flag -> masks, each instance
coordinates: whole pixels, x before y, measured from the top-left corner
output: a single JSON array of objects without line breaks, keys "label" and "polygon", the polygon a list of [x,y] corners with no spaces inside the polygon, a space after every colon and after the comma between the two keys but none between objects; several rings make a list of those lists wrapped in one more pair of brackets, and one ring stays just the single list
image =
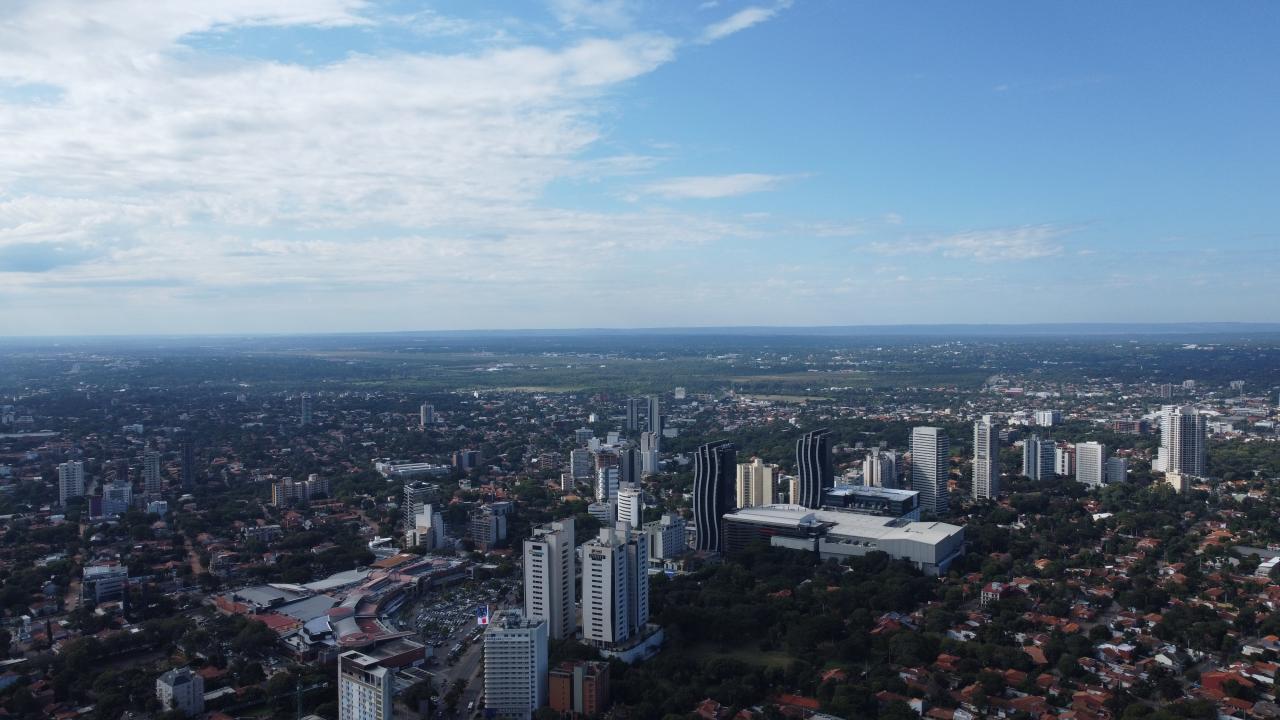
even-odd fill
[{"label": "flag", "polygon": [[490,623],[490,613],[488,605],[484,605],[476,608],[476,616],[477,624],[484,627]]}]

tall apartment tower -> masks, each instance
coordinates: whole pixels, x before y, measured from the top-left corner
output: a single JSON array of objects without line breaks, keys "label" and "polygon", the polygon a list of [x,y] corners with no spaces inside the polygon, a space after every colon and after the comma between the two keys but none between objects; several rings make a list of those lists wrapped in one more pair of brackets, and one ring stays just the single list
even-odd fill
[{"label": "tall apartment tower", "polygon": [[598,537],[583,545],[583,585],[582,589],[583,637],[587,642],[604,646],[622,643],[642,632],[649,617],[649,593],[647,539],[644,532],[626,531],[616,528],[601,528]]},{"label": "tall apartment tower", "polygon": [[403,514],[403,528],[407,531],[415,529],[417,516],[424,511],[436,490],[436,486],[419,481],[405,483],[403,489],[404,497],[402,510]]},{"label": "tall apartment tower", "polygon": [[390,669],[380,666],[378,660],[352,649],[339,655],[338,678],[339,720],[390,720],[393,716],[394,673]]},{"label": "tall apartment tower", "polygon": [[428,403],[424,403],[420,405],[419,422],[420,429],[425,429],[435,423],[434,406]]},{"label": "tall apartment tower", "polygon": [[863,461],[863,481],[866,486],[898,489],[898,478],[899,459],[896,452],[888,452],[872,449]]},{"label": "tall apartment tower", "polygon": [[68,461],[58,465],[59,504],[65,506],[69,498],[85,496],[85,483],[84,464],[80,461]]},{"label": "tall apartment tower", "polygon": [[949,496],[948,485],[950,462],[949,439],[940,427],[913,427],[911,442],[912,464],[911,475],[912,489],[920,493],[920,506],[922,511],[936,515],[944,514],[949,508]]},{"label": "tall apartment tower", "polygon": [[1168,415],[1168,471],[1198,477],[1207,475],[1206,452],[1206,418],[1192,406],[1172,408]]},{"label": "tall apartment tower", "polygon": [[662,417],[660,411],[659,397],[656,395],[650,395],[647,400],[648,402],[648,424],[647,428],[649,432],[653,433],[659,443],[662,433]]},{"label": "tall apartment tower", "polygon": [[974,423],[974,444],[973,473],[971,489],[974,500],[995,498],[999,493],[999,435],[990,415],[984,415]]},{"label": "tall apartment tower", "polygon": [[740,508],[774,504],[774,487],[778,466],[764,463],[760,458],[756,457],[749,462],[737,464],[737,475],[735,489],[735,507]]},{"label": "tall apartment tower", "polygon": [[638,484],[643,474],[643,462],[641,452],[634,447],[624,447],[618,452],[619,464],[619,479],[622,484]]},{"label": "tall apartment tower", "polygon": [[612,465],[601,467],[597,470],[595,493],[597,502],[603,503],[616,502],[617,498],[620,480],[619,467]]},{"label": "tall apartment tower", "polygon": [[148,450],[144,453],[142,473],[144,493],[148,495],[158,495],[162,493],[163,487],[160,464],[161,457],[159,452],[155,450]]},{"label": "tall apartment tower", "polygon": [[659,441],[657,435],[651,432],[643,432],[640,438],[641,475],[650,475],[657,474],[659,469]]},{"label": "tall apartment tower", "polygon": [[694,486],[693,509],[697,532],[695,550],[719,553],[721,546],[721,530],[722,516],[733,509],[736,461],[736,450],[732,443],[722,441],[699,446],[694,454]]},{"label": "tall apartment tower", "polygon": [[312,396],[308,393],[302,393],[300,400],[300,425],[304,426],[312,424]]},{"label": "tall apartment tower", "polygon": [[1076,443],[1075,461],[1076,465],[1075,477],[1077,481],[1089,487],[1100,487],[1106,483],[1106,448],[1102,443],[1094,442]]},{"label": "tall apartment tower", "polygon": [[633,486],[624,485],[617,493],[617,521],[628,523],[631,529],[638,530],[643,527],[643,492]]},{"label": "tall apartment tower", "polygon": [[556,640],[573,638],[577,629],[577,619],[575,607],[576,567],[574,520],[570,517],[535,529],[531,537],[524,541],[524,609],[526,617],[546,620],[548,636]]},{"label": "tall apartment tower", "polygon": [[821,505],[823,490],[834,486],[834,469],[830,439],[830,430],[823,428],[806,433],[797,440],[796,449],[796,458],[799,481],[799,499],[792,499],[793,503],[812,509],[818,509]]},{"label": "tall apartment tower", "polygon": [[1023,449],[1022,474],[1029,479],[1036,481],[1051,480],[1056,473],[1056,444],[1051,440],[1043,440],[1033,434],[1024,441]]},{"label": "tall apartment tower", "polygon": [[548,639],[547,622],[539,618],[527,618],[518,609],[500,613],[491,620],[484,633],[484,685],[486,709],[503,718],[531,718],[534,711],[547,703],[548,663]]},{"label": "tall apartment tower", "polygon": [[627,432],[632,433],[639,431],[641,426],[640,420],[642,412],[646,402],[644,398],[634,397],[626,399],[625,418],[625,428]]}]

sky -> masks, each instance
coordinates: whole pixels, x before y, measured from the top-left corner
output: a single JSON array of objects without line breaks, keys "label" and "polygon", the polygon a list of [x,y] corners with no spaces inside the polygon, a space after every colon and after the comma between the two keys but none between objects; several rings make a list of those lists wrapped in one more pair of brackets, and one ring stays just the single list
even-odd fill
[{"label": "sky", "polygon": [[0,335],[283,333],[452,329],[962,323],[1276,321],[1280,293],[1280,4],[1272,2],[864,2],[853,0],[555,0],[420,2],[401,0],[99,0],[10,0],[0,4]]}]

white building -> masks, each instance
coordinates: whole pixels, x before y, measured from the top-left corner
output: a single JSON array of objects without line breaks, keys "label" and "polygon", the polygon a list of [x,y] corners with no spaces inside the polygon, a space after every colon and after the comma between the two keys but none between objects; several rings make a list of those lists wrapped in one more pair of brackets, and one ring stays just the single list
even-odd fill
[{"label": "white building", "polygon": [[85,488],[84,465],[82,461],[68,461],[58,465],[59,491],[59,504],[65,506],[69,498],[85,496]]},{"label": "white building", "polygon": [[879,487],[887,489],[897,489],[899,460],[896,452],[886,452],[872,449],[863,461],[863,484],[872,487]]},{"label": "white building", "polygon": [[419,429],[424,429],[434,424],[435,420],[434,408],[432,404],[424,403],[420,405]]},{"label": "white building", "polygon": [[165,712],[178,711],[190,717],[204,713],[204,685],[203,678],[186,667],[170,670],[160,675],[156,682],[156,694]]},{"label": "white building", "polygon": [[120,565],[88,565],[83,570],[80,591],[82,600],[92,599],[95,604],[123,600],[127,592],[128,584],[128,572],[127,567]]},{"label": "white building", "polygon": [[640,437],[640,447],[641,469],[642,475],[652,475],[659,473],[659,443],[658,436],[652,432],[643,432]]},{"label": "white building", "polygon": [[760,458],[756,457],[749,462],[737,464],[737,472],[735,488],[736,508],[774,504],[774,485],[778,470],[776,465],[764,463]]},{"label": "white building", "polygon": [[1044,427],[1051,427],[1061,423],[1061,411],[1057,410],[1037,410],[1034,415],[1035,424]]},{"label": "white building", "polygon": [[485,708],[498,717],[527,719],[547,702],[548,658],[548,634],[546,621],[539,618],[526,618],[518,609],[501,613],[491,620],[483,635]]},{"label": "white building", "polygon": [[622,522],[627,522],[632,529],[640,529],[643,525],[643,514],[644,504],[642,491],[634,487],[624,487],[618,491],[617,500],[617,521]]},{"label": "white building", "polygon": [[1055,446],[1054,453],[1055,473],[1060,476],[1068,477],[1073,474],[1075,465],[1074,458],[1074,451],[1072,448]]},{"label": "white building", "polygon": [[688,548],[685,523],[682,517],[672,514],[664,514],[660,520],[644,524],[647,546],[647,555],[650,563],[674,558],[686,552]]},{"label": "white building", "polygon": [[445,526],[442,513],[435,511],[433,505],[427,504],[414,518],[413,526],[406,532],[406,547],[420,546],[429,551],[443,548],[445,544]]},{"label": "white building", "polygon": [[1085,442],[1077,443],[1075,449],[1076,481],[1091,487],[1099,487],[1106,483],[1106,448],[1102,443],[1094,442]]},{"label": "white building", "polygon": [[938,515],[945,513],[949,506],[949,494],[948,485],[950,465],[949,439],[939,427],[914,427],[912,433],[911,447],[912,457],[912,489],[920,493],[920,505],[923,512]]},{"label": "white building", "polygon": [[390,720],[393,716],[394,675],[390,669],[380,666],[377,659],[353,650],[342,653],[339,657],[338,678],[339,720]]},{"label": "white building", "polygon": [[1190,406],[1171,408],[1167,414],[1167,426],[1162,428],[1162,438],[1167,438],[1167,470],[1196,477],[1203,477],[1207,474],[1206,455],[1206,417]]},{"label": "white building", "polygon": [[576,578],[576,564],[574,522],[572,517],[534,529],[532,536],[524,541],[524,611],[527,618],[546,620],[548,637],[555,639],[573,638],[577,629],[577,618],[575,602]]},{"label": "white building", "polygon": [[994,499],[999,493],[999,434],[993,423],[990,415],[984,415],[974,425],[974,446],[973,473],[971,489],[973,499]]},{"label": "white building", "polygon": [[649,593],[647,544],[644,532],[629,532],[613,528],[602,528],[598,537],[583,545],[583,578],[582,582],[583,636],[587,642],[605,646],[618,645],[641,633],[649,617],[648,597]]},{"label": "white building", "polygon": [[148,495],[159,495],[163,490],[163,486],[160,465],[160,452],[153,450],[149,450],[144,453],[143,460],[143,484],[144,492]]}]

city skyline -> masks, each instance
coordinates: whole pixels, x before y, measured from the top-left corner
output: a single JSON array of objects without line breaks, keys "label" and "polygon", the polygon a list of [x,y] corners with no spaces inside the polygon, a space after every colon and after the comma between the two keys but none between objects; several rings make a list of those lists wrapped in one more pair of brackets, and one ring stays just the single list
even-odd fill
[{"label": "city skyline", "polygon": [[[0,335],[343,332],[428,329],[958,323],[999,302],[1006,322],[1270,320],[1279,292],[1273,187],[1279,109],[1261,93],[1277,69],[1268,34],[1280,10],[1265,3],[1240,3],[1208,15],[1187,4],[1090,8],[852,5],[814,0],[704,3],[675,8],[617,1],[487,5],[336,0],[204,3],[200,9],[121,0],[90,6],[56,0],[0,8],[0,132],[23,139],[0,152]],[[1057,303],[1006,302],[1020,296]]]}]

